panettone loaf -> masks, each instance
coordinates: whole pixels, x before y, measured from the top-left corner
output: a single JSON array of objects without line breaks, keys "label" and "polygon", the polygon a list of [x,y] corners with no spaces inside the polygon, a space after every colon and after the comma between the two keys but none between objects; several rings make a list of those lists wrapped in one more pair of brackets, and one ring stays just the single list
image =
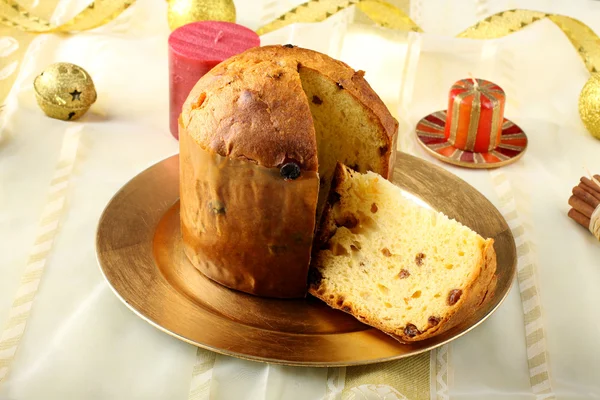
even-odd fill
[{"label": "panettone loaf", "polygon": [[490,295],[495,286],[496,259],[492,239],[485,239],[468,228],[438,212],[423,207],[406,197],[400,188],[372,172],[360,174],[338,164],[324,214],[309,278],[309,292],[335,308],[348,312],[363,322],[373,326],[405,342],[422,340],[447,330],[463,320]]},{"label": "panettone loaf", "polygon": [[254,48],[221,63],[199,80],[184,104],[179,126],[180,158],[181,223],[185,252],[193,264],[207,276],[229,287],[257,295],[279,297],[303,297],[306,292],[306,280],[317,215],[324,204],[336,162],[340,161],[362,172],[374,171],[387,178],[392,174],[398,124],[363,77],[363,73],[325,55],[306,49],[286,45]]}]

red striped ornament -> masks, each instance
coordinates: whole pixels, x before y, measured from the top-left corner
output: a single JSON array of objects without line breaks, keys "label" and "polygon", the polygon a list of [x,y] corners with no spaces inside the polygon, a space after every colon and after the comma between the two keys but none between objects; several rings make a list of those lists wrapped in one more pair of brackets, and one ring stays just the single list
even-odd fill
[{"label": "red striped ornament", "polygon": [[527,144],[527,137],[519,127],[504,117],[505,93],[499,86],[491,82],[479,79],[463,79],[456,82],[450,89],[447,111],[438,111],[427,116],[418,123],[416,133],[420,144],[433,155],[442,160],[453,164],[473,168],[494,168],[516,161],[525,151]]}]

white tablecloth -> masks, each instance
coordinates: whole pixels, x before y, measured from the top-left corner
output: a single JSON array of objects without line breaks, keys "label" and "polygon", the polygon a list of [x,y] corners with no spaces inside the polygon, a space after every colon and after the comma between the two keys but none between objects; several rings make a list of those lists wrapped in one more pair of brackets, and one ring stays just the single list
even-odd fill
[{"label": "white tablecloth", "polygon": [[[448,356],[443,382],[432,375],[430,398],[473,399],[532,399],[547,388],[559,399],[600,398],[600,243],[566,216],[571,189],[585,173],[584,166],[600,174],[600,143],[584,129],[577,112],[578,93],[589,75],[565,36],[547,20],[503,39],[485,42],[450,38],[456,33],[493,12],[519,7],[571,15],[580,19],[600,33],[600,2],[595,0],[559,1],[448,1],[411,2],[410,13],[427,34],[390,32],[373,27],[344,24],[353,17],[351,11],[315,26],[301,24],[263,36],[262,43],[291,43],[329,53],[366,72],[366,77],[400,121],[399,148],[440,165],[468,181],[510,217],[511,227],[518,228],[518,243],[521,247],[520,267],[530,266],[535,275],[522,286],[514,285],[506,302],[484,324],[442,349]],[[0,330],[4,326],[35,239],[59,158],[73,159],[59,225],[24,334],[6,380],[0,383],[0,400],[53,399],[184,399],[191,398],[232,399],[320,399],[328,393],[339,399],[327,369],[281,367],[218,356],[208,370],[192,372],[203,365],[194,348],[151,327],[122,305],[103,280],[96,262],[94,245],[96,222],[109,199],[126,181],[147,167],[178,151],[178,144],[168,133],[167,26],[165,0],[141,0],[116,21],[95,31],[71,35],[41,35],[33,41],[0,117]],[[506,115],[526,130],[531,143],[522,161],[496,171],[474,171],[452,167],[429,158],[417,145],[413,137],[414,125],[422,116],[445,107],[449,86],[469,74],[499,83],[507,93]],[[46,118],[36,105],[31,82],[44,67],[59,60],[80,64],[93,76],[99,99],[85,117],[73,123]],[[252,2],[237,0],[239,22],[253,28],[298,2]],[[58,21],[74,14],[86,1],[64,0],[55,13]],[[525,326],[524,312],[538,304],[543,314],[534,328]],[[526,338],[532,328],[544,335],[540,345],[528,349]],[[530,374],[549,373],[543,387],[531,387]],[[535,299],[524,305],[520,292],[528,287],[536,289]],[[532,373],[527,361],[542,353],[546,361]],[[385,398],[402,398],[400,393]]]}]

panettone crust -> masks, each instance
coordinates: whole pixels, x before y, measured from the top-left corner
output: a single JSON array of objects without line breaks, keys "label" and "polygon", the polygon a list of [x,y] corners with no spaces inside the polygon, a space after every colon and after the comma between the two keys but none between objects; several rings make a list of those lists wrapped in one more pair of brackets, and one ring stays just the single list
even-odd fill
[{"label": "panettone crust", "polygon": [[[398,124],[382,101],[364,78],[364,72],[354,70],[346,64],[321,53],[297,47],[275,46],[264,46],[248,50],[221,63],[200,79],[191,92],[182,108],[180,134],[189,134],[204,148],[223,156],[248,160],[266,167],[280,167],[287,159],[293,159],[305,170],[317,171],[318,165],[315,132],[308,102],[304,94],[298,72],[301,67],[318,71],[359,101],[370,113],[373,121],[381,125],[381,131],[388,140],[388,151],[381,156],[390,160],[389,164],[393,166],[394,148]],[[389,167],[387,173],[383,176],[389,175],[393,169]]]},{"label": "panettone crust", "polygon": [[[373,126],[381,146],[378,150],[377,173],[390,178],[394,160],[398,125],[381,100],[364,79],[361,71],[356,72],[346,64],[314,51],[288,46],[266,46],[251,49],[218,65],[198,81],[185,103],[179,120],[181,215],[183,239],[186,253],[194,266],[210,278],[231,288],[258,295],[273,297],[303,297],[306,293],[306,278],[315,229],[319,188],[317,139],[309,102],[299,76],[303,68],[315,71],[357,101]],[[297,163],[301,170],[300,179],[286,180],[275,172],[287,162]],[[238,170],[236,177],[219,170],[234,165],[214,157],[247,162],[247,171]],[[199,160],[195,154],[206,151],[205,157],[219,161],[204,172],[199,164],[192,168],[189,160]],[[213,201],[224,202],[225,212],[214,212]],[[261,182],[253,182],[256,176],[269,177]],[[267,191],[274,189],[278,191],[276,196],[269,196]]]}]

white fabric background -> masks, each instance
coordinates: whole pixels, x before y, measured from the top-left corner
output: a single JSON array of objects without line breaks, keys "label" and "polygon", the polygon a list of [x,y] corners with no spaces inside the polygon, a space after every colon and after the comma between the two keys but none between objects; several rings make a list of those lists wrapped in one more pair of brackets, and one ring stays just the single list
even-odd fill
[{"label": "white fabric background", "polygon": [[[141,0],[115,22],[95,31],[69,36],[40,36],[34,42],[0,119],[0,197],[0,329],[6,319],[27,255],[66,130],[80,130],[79,157],[70,185],[67,209],[9,379],[0,386],[0,399],[187,399],[196,349],[154,329],[121,305],[101,277],[95,259],[94,240],[96,223],[103,208],[115,191],[141,170],[178,151],[177,142],[168,134],[167,35],[165,0]],[[289,42],[327,52],[367,71],[367,78],[401,122],[401,148],[438,164],[417,147],[409,131],[422,115],[445,107],[447,91],[453,81],[470,73],[500,84],[508,93],[507,116],[526,130],[531,144],[520,163],[501,169],[509,178],[536,255],[553,388],[559,399],[600,398],[600,313],[596,304],[600,304],[600,243],[566,217],[569,192],[584,173],[583,166],[600,173],[600,143],[586,132],[577,115],[577,97],[589,74],[562,33],[546,21],[510,37],[488,43],[448,38],[484,16],[503,9],[521,7],[573,15],[600,32],[600,2],[592,0],[564,1],[507,1],[432,0],[412,3],[411,10],[427,34],[388,33],[374,28],[338,30],[347,14],[320,26],[297,26],[263,37],[263,43]],[[528,376],[521,301],[515,286],[503,306],[479,328],[452,343],[450,395],[451,399],[533,399]],[[213,399],[319,399],[326,393],[326,370],[272,366],[217,356],[210,392]],[[67,123],[46,118],[37,107],[32,88],[33,78],[48,64],[58,61],[76,62],[91,73],[98,91],[98,101],[83,120]],[[289,9],[287,3],[237,1],[239,22],[254,28],[265,22],[265,13]],[[469,182],[495,203],[499,200],[488,172],[465,170],[442,165]],[[63,20],[88,1],[64,1],[56,17]]]}]

